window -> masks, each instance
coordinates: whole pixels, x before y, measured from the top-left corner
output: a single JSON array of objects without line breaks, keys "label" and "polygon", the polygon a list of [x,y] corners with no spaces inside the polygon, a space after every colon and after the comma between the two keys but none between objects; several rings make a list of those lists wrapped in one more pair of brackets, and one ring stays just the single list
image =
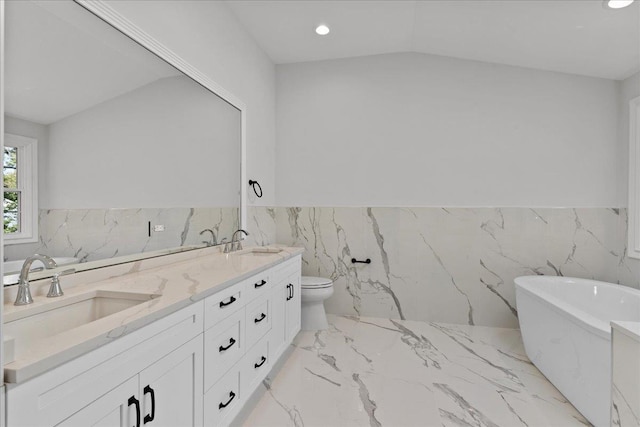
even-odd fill
[{"label": "window", "polygon": [[9,134],[5,134],[5,141],[3,163],[3,187],[4,195],[3,204],[4,238],[5,244],[25,243],[38,241],[38,216],[37,193],[37,140],[32,138]]}]

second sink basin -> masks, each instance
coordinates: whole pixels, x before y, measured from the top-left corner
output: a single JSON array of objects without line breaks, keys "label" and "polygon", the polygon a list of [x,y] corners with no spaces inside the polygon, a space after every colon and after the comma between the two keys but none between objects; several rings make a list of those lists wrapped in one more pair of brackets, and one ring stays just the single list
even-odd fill
[{"label": "second sink basin", "polygon": [[276,254],[281,252],[282,250],[281,248],[273,247],[252,247],[254,248],[250,248],[247,252],[242,253],[242,255],[264,256]]},{"label": "second sink basin", "polygon": [[5,340],[13,340],[13,354],[5,354],[5,363],[19,358],[36,341],[56,335],[87,324],[143,303],[159,295],[154,294],[122,292],[98,290],[82,294],[74,295],[59,301],[53,301],[45,306],[34,306],[32,310],[26,310],[14,314],[13,319],[5,319],[4,329],[3,329]]}]

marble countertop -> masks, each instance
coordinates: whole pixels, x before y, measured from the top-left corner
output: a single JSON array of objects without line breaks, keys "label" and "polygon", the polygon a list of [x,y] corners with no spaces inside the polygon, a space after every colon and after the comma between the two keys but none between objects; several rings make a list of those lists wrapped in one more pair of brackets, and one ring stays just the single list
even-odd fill
[{"label": "marble countertop", "polygon": [[626,335],[635,340],[640,342],[640,322],[626,321],[611,321],[611,327],[616,330]]},{"label": "marble countertop", "polygon": [[[17,360],[4,365],[4,380],[9,383],[18,383],[43,373],[74,358],[91,351],[169,314],[207,297],[239,281],[302,253],[305,249],[279,246],[281,252],[255,256],[247,255],[253,248],[228,254],[208,251],[205,256],[196,255],[192,258],[140,271],[135,271],[115,277],[87,283],[65,290],[65,295],[58,298],[47,298],[41,295],[34,297],[34,303],[26,306],[14,306],[10,300],[3,306],[3,319],[5,323],[46,311],[56,306],[63,305],[65,301],[93,291],[112,291],[151,294],[155,297],[133,307],[47,338],[40,339],[23,352]],[[171,263],[171,254],[164,259]]]}]

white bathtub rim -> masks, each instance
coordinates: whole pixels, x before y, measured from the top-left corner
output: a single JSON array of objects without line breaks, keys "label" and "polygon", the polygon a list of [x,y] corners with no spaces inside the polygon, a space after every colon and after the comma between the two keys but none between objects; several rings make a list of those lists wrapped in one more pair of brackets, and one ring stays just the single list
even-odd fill
[{"label": "white bathtub rim", "polygon": [[546,277],[553,279],[557,279],[561,282],[568,283],[568,281],[586,282],[601,285],[620,287],[620,291],[633,293],[634,289],[623,289],[625,285],[617,285],[609,283],[587,279],[559,276],[521,276],[514,279],[516,286],[516,290],[524,292],[529,296],[533,296],[540,301],[549,303],[549,307],[574,323],[587,327],[596,334],[610,341],[611,339],[611,321],[622,321],[622,319],[611,318],[604,321],[574,306],[555,296],[535,287],[531,283],[527,283],[527,279]]}]

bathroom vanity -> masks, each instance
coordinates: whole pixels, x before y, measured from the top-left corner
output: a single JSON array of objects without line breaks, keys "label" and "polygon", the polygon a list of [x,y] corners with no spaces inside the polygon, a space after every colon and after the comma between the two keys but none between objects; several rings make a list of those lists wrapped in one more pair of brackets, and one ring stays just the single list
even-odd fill
[{"label": "bathroom vanity", "polygon": [[[246,109],[243,102],[112,8],[107,2],[97,0],[0,2],[0,17],[8,43],[0,43],[0,57],[11,66],[3,76],[5,85],[0,106],[0,144],[15,154],[15,173],[28,178],[15,181],[34,185],[11,189],[23,204],[10,219],[16,223],[4,233],[3,259],[20,260],[38,253],[79,259],[74,273],[61,278],[64,296],[45,298],[51,279],[34,272],[31,285],[34,303],[14,307],[16,287],[4,289],[1,342],[5,387],[0,384],[0,425],[20,426],[157,425],[228,425],[300,329],[300,250],[295,248],[256,248],[225,254],[218,245],[247,224]],[[38,163],[38,149],[55,168],[43,168]],[[46,105],[44,118],[32,109]],[[21,60],[21,52],[30,52],[30,62]],[[204,242],[202,232],[212,231]],[[1,270],[11,271],[7,262]]]},{"label": "bathroom vanity", "polygon": [[87,284],[69,283],[62,298],[46,298],[43,294],[46,283],[33,284],[34,304],[15,308],[6,294],[4,310],[5,332],[13,342],[14,361],[4,365],[7,390],[6,422],[12,426],[164,425],[197,426],[229,425],[300,329],[300,263],[302,250],[295,248],[251,248],[229,254],[221,253],[220,248],[208,248],[185,254],[177,254],[83,273]]}]

